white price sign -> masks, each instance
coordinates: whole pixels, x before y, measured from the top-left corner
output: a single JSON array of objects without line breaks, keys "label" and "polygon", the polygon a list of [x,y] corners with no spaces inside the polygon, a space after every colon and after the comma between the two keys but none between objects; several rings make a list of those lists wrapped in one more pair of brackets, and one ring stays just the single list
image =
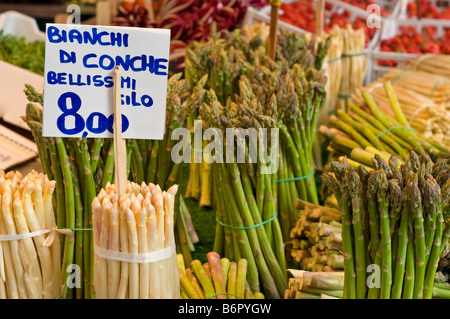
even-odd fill
[{"label": "white price sign", "polygon": [[114,68],[119,65],[121,72],[122,137],[132,139],[163,139],[165,127],[167,81],[170,44],[170,30],[164,29],[55,24],[46,24],[46,37],[43,135],[55,137],[113,137],[114,110],[113,105]]}]

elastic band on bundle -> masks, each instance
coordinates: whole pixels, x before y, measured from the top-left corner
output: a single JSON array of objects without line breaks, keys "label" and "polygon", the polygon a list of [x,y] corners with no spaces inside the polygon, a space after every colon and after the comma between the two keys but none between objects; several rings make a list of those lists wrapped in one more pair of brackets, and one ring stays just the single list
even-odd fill
[{"label": "elastic band on bundle", "polygon": [[345,53],[340,56],[342,57],[354,57],[361,56],[365,56],[366,54],[365,52],[361,52],[359,53],[349,54]]},{"label": "elastic band on bundle", "polygon": [[376,139],[385,134],[395,129],[403,129],[407,130],[412,131],[414,132],[415,130],[413,128],[401,126],[393,126],[388,129],[380,133],[375,137]]},{"label": "elastic band on bundle", "polygon": [[94,244],[94,250],[95,254],[101,258],[111,260],[127,262],[132,263],[150,263],[157,262],[168,259],[172,256],[175,251],[175,245],[158,250],[153,252],[145,253],[130,253],[110,250],[102,248]]},{"label": "elastic band on bundle", "polygon": [[223,292],[220,292],[216,293],[212,295],[207,297],[206,299],[210,299],[218,295],[222,295],[233,296],[239,299],[243,299],[239,296],[234,294]]},{"label": "elastic band on bundle", "polygon": [[409,120],[410,123],[412,123],[418,114],[424,109],[430,107],[435,107],[438,105],[436,104],[423,104],[423,105],[416,109],[415,112],[414,112]]},{"label": "elastic band on bundle", "polygon": [[56,235],[56,232],[63,234],[68,235],[72,233],[72,231],[67,231],[70,229],[66,229],[54,227],[55,228],[49,229],[45,229],[33,232],[25,233],[26,234],[4,235],[0,235],[0,242],[5,241],[10,241],[27,239],[43,235],[50,233],[45,239],[43,243],[42,242],[43,246],[50,247],[53,242]]},{"label": "elastic band on bundle", "polygon": [[94,229],[92,228],[65,228],[61,227],[57,229],[65,229],[73,231],[91,231]]},{"label": "elastic band on bundle", "polygon": [[243,226],[241,227],[229,225],[223,223],[217,219],[216,218],[216,222],[220,224],[221,226],[230,228],[239,230],[243,230],[252,229],[263,225],[274,220],[277,216],[277,214],[271,217],[271,218],[258,224],[251,226]]},{"label": "elastic band on bundle", "polygon": [[327,63],[330,64],[338,61],[341,60],[341,57],[336,57],[336,58],[328,60]]},{"label": "elastic band on bundle", "polygon": [[314,171],[311,172],[307,175],[299,177],[290,178],[286,179],[276,180],[276,183],[278,183],[294,181],[306,179],[310,177],[314,174]]},{"label": "elastic band on bundle", "polygon": [[410,70],[404,70],[400,72],[391,80],[392,85],[393,84],[402,76],[406,73],[410,72]]},{"label": "elastic band on bundle", "polygon": [[349,94],[338,94],[339,99],[340,98],[347,99],[351,98],[351,95]]},{"label": "elastic band on bundle", "polygon": [[450,81],[450,79],[444,78],[440,80],[436,83],[434,85],[431,91],[429,98],[431,99],[433,96],[436,89],[440,84]]}]

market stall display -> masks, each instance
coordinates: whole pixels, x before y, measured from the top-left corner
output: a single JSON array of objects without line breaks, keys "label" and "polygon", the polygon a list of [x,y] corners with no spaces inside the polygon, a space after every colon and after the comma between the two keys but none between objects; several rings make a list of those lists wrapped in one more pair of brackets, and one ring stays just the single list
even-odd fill
[{"label": "market stall display", "polygon": [[[44,36],[31,42],[33,30],[13,35],[0,13],[0,71],[11,84],[20,69],[20,95],[28,100],[13,106],[23,109],[21,121],[31,132],[43,172],[0,171],[0,299],[180,299],[187,314],[190,300],[210,299],[252,302],[275,299],[450,299],[449,261],[450,255],[450,102],[449,33],[447,0],[423,0],[419,9],[413,1],[358,0],[290,1],[265,1],[129,0],[102,2],[103,7],[111,5],[112,25],[123,31],[130,27],[171,29],[170,61],[149,56],[150,74],[168,76],[165,105],[151,105],[152,109],[164,107],[164,134],[160,140],[105,138],[43,136],[43,111],[45,95],[35,80],[46,81]],[[97,66],[106,69],[115,63],[139,73],[135,58],[107,57]],[[114,72],[114,115],[120,113],[119,76]],[[94,31],[91,45],[107,45],[95,26],[87,26]],[[60,37],[81,44],[74,28]],[[323,23],[317,13],[317,4],[324,7]],[[6,98],[18,96],[13,90],[4,94]],[[119,42],[127,43],[126,33]],[[134,51],[124,45],[123,52]]]}]

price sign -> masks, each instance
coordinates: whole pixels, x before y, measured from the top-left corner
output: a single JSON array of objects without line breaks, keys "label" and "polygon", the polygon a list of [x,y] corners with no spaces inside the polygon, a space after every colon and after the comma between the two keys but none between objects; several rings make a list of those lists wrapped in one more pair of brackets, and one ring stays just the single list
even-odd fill
[{"label": "price sign", "polygon": [[133,139],[162,139],[164,135],[169,52],[170,42],[170,30],[163,29],[55,24],[46,24],[46,38],[43,131],[43,136],[62,137],[113,137],[114,118],[113,97],[113,74],[116,66],[120,66],[121,76],[122,137]]}]

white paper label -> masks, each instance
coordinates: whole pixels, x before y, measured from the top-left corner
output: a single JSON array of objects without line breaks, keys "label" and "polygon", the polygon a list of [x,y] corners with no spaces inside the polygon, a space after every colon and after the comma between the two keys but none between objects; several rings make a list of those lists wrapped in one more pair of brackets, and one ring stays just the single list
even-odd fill
[{"label": "white paper label", "polygon": [[170,42],[170,30],[145,28],[54,24],[47,24],[46,37],[43,135],[55,137],[113,137],[113,85],[114,67],[119,66],[121,71],[122,130],[122,137],[130,139],[163,139],[165,126],[167,79]]}]

